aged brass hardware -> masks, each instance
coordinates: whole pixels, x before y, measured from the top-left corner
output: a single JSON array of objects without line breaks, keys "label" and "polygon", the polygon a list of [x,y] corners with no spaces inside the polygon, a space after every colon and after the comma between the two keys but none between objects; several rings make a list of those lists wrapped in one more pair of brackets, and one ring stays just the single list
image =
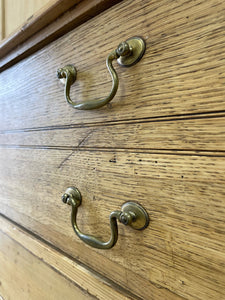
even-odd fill
[{"label": "aged brass hardware", "polygon": [[108,242],[104,242],[91,235],[85,234],[81,232],[77,225],[76,219],[78,207],[81,205],[82,197],[80,191],[74,187],[70,187],[66,189],[66,192],[62,196],[62,201],[67,204],[72,206],[71,216],[71,220],[72,226],[75,232],[80,239],[87,244],[95,248],[104,249],[109,249],[113,247],[116,243],[118,238],[118,233],[117,220],[125,225],[128,225],[137,230],[143,230],[148,226],[149,222],[149,218],[147,213],[143,207],[139,204],[134,202],[127,202],[123,204],[120,211],[113,211],[110,215],[110,220],[111,236]]},{"label": "aged brass hardware", "polygon": [[106,64],[109,72],[112,78],[112,86],[111,90],[109,94],[106,98],[89,101],[82,103],[76,103],[71,100],[70,95],[70,89],[71,85],[75,82],[77,73],[76,68],[72,65],[67,65],[63,68],[57,69],[57,77],[60,79],[65,78],[65,88],[64,93],[67,101],[73,108],[81,110],[90,110],[102,107],[113,99],[117,91],[119,82],[118,76],[115,70],[112,65],[113,60],[116,59],[118,63],[122,66],[128,67],[133,65],[137,63],[141,59],[144,54],[145,50],[145,43],[143,39],[139,37],[133,37],[123,42],[114,50],[109,54],[106,60]]}]

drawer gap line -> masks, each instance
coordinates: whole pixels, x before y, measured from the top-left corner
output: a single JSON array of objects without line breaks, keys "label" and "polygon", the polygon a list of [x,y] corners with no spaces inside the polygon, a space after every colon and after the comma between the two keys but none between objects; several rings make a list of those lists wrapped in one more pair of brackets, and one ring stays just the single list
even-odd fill
[{"label": "drawer gap line", "polygon": [[79,128],[99,127],[110,126],[114,126],[128,124],[152,123],[161,122],[166,122],[170,121],[170,122],[186,120],[203,119],[208,119],[221,118],[225,117],[225,111],[213,111],[211,112],[207,112],[192,114],[186,114],[166,116],[149,117],[138,119],[127,119],[116,121],[109,121],[92,123],[72,124],[61,125],[57,125],[38,127],[23,128],[13,129],[0,130],[0,134],[15,133],[27,132],[40,131],[63,130]]}]

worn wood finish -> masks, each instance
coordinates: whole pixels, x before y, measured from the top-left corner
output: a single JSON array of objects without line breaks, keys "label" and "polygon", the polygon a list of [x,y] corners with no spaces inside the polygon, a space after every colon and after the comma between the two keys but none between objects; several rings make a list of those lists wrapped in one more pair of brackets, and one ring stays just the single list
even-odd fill
[{"label": "worn wood finish", "polygon": [[[131,298],[160,300],[189,299],[194,300],[225,299],[225,241],[224,237],[225,191],[225,138],[224,134],[225,110],[225,55],[224,50],[225,2],[221,0],[172,1],[166,0],[140,1],[124,1],[78,27],[89,17],[93,15],[93,3],[86,0],[77,5],[82,9],[69,11],[59,19],[41,30],[44,38],[37,34],[1,61],[4,68],[38,49],[67,30],[75,22],[73,30],[29,57],[1,73],[0,138],[0,213],[31,231],[35,235],[49,243],[43,248],[51,254],[44,257],[56,269],[55,256],[63,254],[82,263],[108,279],[111,287],[120,285],[131,293]],[[71,98],[78,101],[105,96],[111,88],[111,80],[104,63],[106,57],[122,40],[139,34],[146,40],[147,48],[143,59],[135,66],[125,69],[114,64],[121,80],[116,98],[107,106],[93,111],[76,111],[67,104],[63,95],[63,86],[56,76],[56,69],[70,63],[76,65],[79,76],[71,91]],[[109,238],[109,214],[127,201],[137,201],[145,207],[151,218],[150,226],[144,231],[136,232],[119,223],[119,240],[115,247],[108,251],[93,249],[79,240],[74,233],[70,221],[70,208],[61,202],[61,194],[71,185],[79,187],[84,200],[78,212],[78,224],[83,231],[105,239]],[[12,238],[18,242],[19,236],[16,231]],[[58,268],[66,273],[63,262]],[[28,248],[28,240],[20,240]],[[96,0],[96,4],[111,2]],[[84,284],[82,280],[74,279],[80,285]],[[31,252],[39,251],[34,246]]]},{"label": "worn wood finish", "polygon": [[[23,29],[20,28],[22,27],[23,27],[26,31],[31,23],[31,18],[33,22],[33,17],[41,14],[37,14],[37,11],[42,10],[42,13],[50,6],[46,5],[49,1],[47,0],[28,0],[30,1],[24,0],[5,0],[5,34],[4,38],[8,38],[12,33],[18,32],[19,27],[20,29],[19,31],[20,33],[19,35],[23,35]],[[45,19],[45,15],[43,15],[42,18],[42,22],[48,22],[48,18],[46,21]],[[37,22],[37,32],[38,30],[38,24]],[[52,18],[48,16],[50,20]],[[15,44],[16,47],[19,44]],[[6,52],[2,55],[4,55],[8,52]],[[18,43],[19,41],[19,36],[18,37]],[[50,2],[53,4],[53,1]],[[56,1],[54,0],[54,4]],[[31,33],[32,35],[32,31],[31,29]],[[5,44],[5,42],[2,43]]]},{"label": "worn wood finish", "polygon": [[[40,128],[14,131],[3,131],[0,135],[0,145],[43,147],[62,147],[74,149],[77,148],[81,149],[85,148],[102,149],[132,149],[143,150],[184,151],[190,151],[217,152],[217,155],[224,155],[225,147],[225,116],[223,112],[220,114],[199,116],[190,116],[178,118],[165,118],[151,119],[144,122],[143,120],[137,121],[109,123],[92,124],[85,126],[77,126]],[[212,157],[215,154],[211,153]]]},{"label": "worn wood finish", "polygon": [[3,57],[14,48],[40,30],[52,22],[58,17],[70,8],[80,2],[82,0],[63,0],[65,1],[57,0],[28,0],[30,1],[22,0],[2,0],[5,4],[5,22],[6,29],[4,38],[6,39],[0,43],[0,56]]},{"label": "worn wood finish", "polygon": [[0,272],[1,279],[0,294],[0,299],[22,299],[26,300],[31,299],[35,300],[40,299],[50,300],[51,299],[78,299],[82,300],[91,299],[97,299],[89,295],[82,291],[75,285],[61,276],[50,267],[45,265],[41,260],[32,255],[22,246],[18,244],[13,240],[0,232],[0,261],[1,265]]},{"label": "worn wood finish", "polygon": [[[19,64],[3,72],[0,79],[1,91],[1,129],[26,128],[108,121],[134,120],[144,118],[183,114],[225,111],[224,101],[225,55],[223,48],[225,41],[224,28],[225,2],[220,0],[172,2],[168,0],[154,1],[137,1],[124,1],[79,27]],[[63,86],[56,77],[55,73],[58,68],[69,63],[75,64],[78,70],[78,80],[72,88],[71,97],[79,102],[107,95],[111,87],[111,79],[105,66],[105,59],[109,52],[117,46],[120,41],[135,35],[143,36],[147,44],[147,50],[142,60],[136,65],[131,68],[124,68],[116,66],[120,80],[120,86],[116,96],[109,106],[95,111],[76,111],[67,104],[63,95]]]},{"label": "worn wood finish", "polygon": [[[73,1],[70,0],[66,1],[57,1],[55,5],[48,7],[48,12],[44,11],[30,22],[28,22],[29,28],[24,33],[19,30],[7,40],[0,44],[0,57],[2,53],[2,58],[0,58],[0,71],[5,69],[28,56],[48,44],[55,40],[59,37],[100,13],[121,1],[122,0],[91,0]],[[56,19],[51,23],[47,21],[62,13],[66,8],[66,6],[70,7],[72,3],[74,6]],[[42,14],[48,14],[44,22],[42,20]],[[36,31],[37,27],[41,30]],[[17,45],[17,48],[13,45]]]},{"label": "worn wood finish", "polygon": [[111,287],[111,283],[100,277],[83,266],[73,261],[64,254],[60,253],[54,249],[49,247],[41,241],[36,239],[26,232],[11,223],[0,217],[0,295],[5,299],[18,299],[29,300],[44,299],[48,300],[65,299],[77,299],[81,300],[94,299],[116,299],[120,300],[137,299],[132,295],[127,296],[117,290],[115,285]]},{"label": "worn wood finish", "polygon": [[[141,298],[149,299],[149,292],[153,293],[151,299],[174,299],[170,292],[188,299],[219,299],[224,297],[224,234],[225,230],[224,221],[224,175],[225,157],[170,155],[139,153],[85,151],[18,149],[1,149],[1,166],[2,172],[0,181],[1,187],[1,212],[10,218],[28,228],[76,258],[130,290]],[[149,212],[151,221],[149,228],[142,232],[136,232],[120,224],[119,229],[119,242],[111,251],[94,250],[78,240],[73,231],[70,222],[70,208],[61,202],[61,195],[67,187],[72,185],[78,186],[83,196],[83,204],[78,213],[78,223],[83,231],[107,239],[109,234],[108,216],[112,210],[119,209],[122,203],[129,200],[140,202]],[[160,289],[156,293],[156,284]],[[135,277],[135,282],[131,279]]]}]

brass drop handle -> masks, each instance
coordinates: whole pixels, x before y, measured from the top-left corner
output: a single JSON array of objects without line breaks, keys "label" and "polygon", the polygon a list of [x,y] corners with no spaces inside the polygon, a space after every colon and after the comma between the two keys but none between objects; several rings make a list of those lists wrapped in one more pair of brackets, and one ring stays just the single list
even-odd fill
[{"label": "brass drop handle", "polygon": [[67,65],[64,67],[57,70],[57,77],[60,79],[65,78],[65,88],[64,93],[67,101],[73,108],[81,110],[90,110],[99,108],[103,106],[109,102],[113,99],[117,91],[119,82],[118,76],[112,64],[113,60],[117,59],[117,61],[121,66],[125,66],[129,67],[137,63],[142,57],[145,51],[145,43],[143,39],[139,37],[133,37],[122,43],[114,50],[109,54],[106,60],[106,64],[109,72],[112,78],[112,87],[110,92],[107,97],[102,99],[92,100],[82,103],[77,103],[71,100],[70,95],[70,89],[71,85],[75,82],[77,73],[76,68],[72,65]]},{"label": "brass drop handle", "polygon": [[113,247],[116,243],[118,238],[118,233],[117,220],[125,225],[128,225],[137,230],[143,230],[148,226],[149,222],[149,218],[147,213],[143,207],[139,204],[135,202],[127,202],[122,205],[121,211],[113,211],[110,215],[110,220],[111,236],[108,242],[104,242],[95,237],[94,236],[82,233],[77,225],[77,220],[76,222],[78,208],[81,204],[82,198],[80,191],[74,187],[69,187],[66,191],[62,196],[62,201],[67,204],[72,206],[71,216],[71,220],[72,226],[77,236],[84,242],[90,246],[101,249],[109,249]]}]

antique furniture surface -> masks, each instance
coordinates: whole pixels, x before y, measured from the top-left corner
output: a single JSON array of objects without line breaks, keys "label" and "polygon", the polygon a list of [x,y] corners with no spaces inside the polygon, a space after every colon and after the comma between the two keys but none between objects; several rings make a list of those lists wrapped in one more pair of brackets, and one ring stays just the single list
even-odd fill
[{"label": "antique furniture surface", "polygon": [[[83,0],[71,7],[69,3],[47,23],[42,24],[37,16],[38,31],[32,31],[33,25],[29,23],[25,32],[19,31],[10,39],[2,42],[0,49],[0,191],[0,296],[4,299],[90,299],[225,299],[225,171],[225,33],[225,2],[221,0],[170,1],[164,0],[87,1]],[[131,68],[125,68],[113,62],[114,67],[119,77],[118,91],[112,101],[103,107],[92,110],[76,110],[64,100],[64,85],[56,76],[56,70],[71,63],[77,68],[77,79],[71,87],[70,94],[72,99],[79,103],[104,97],[110,90],[112,84],[111,77],[105,65],[105,57],[123,41],[135,36],[140,36],[145,40],[146,50],[141,60]],[[137,202],[148,212],[150,222],[148,227],[139,232],[118,223],[118,240],[114,247],[107,250],[94,248],[87,245],[75,235],[70,220],[71,208],[61,202],[61,195],[71,186],[77,187],[83,196],[77,217],[77,222],[82,231],[104,240],[109,240],[109,214],[128,201]]]},{"label": "antique furniture surface", "polygon": [[[24,0],[1,0],[0,7],[0,20],[1,18],[0,27],[0,40],[7,38],[12,35],[13,32],[17,31],[18,26],[19,27],[21,28],[26,20],[32,19],[34,15],[42,9],[46,12],[46,6],[48,9],[49,5],[49,0],[28,0],[30,1]],[[52,0],[50,1],[53,2]]]}]

